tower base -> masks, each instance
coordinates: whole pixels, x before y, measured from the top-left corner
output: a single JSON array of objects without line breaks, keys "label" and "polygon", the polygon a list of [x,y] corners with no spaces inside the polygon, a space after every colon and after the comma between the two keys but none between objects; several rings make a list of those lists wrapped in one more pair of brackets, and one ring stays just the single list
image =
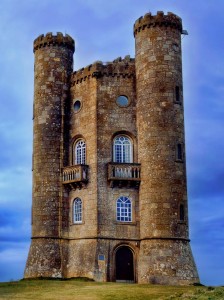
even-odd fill
[{"label": "tower base", "polygon": [[33,278],[44,277],[61,278],[62,276],[61,264],[60,243],[60,239],[40,238],[36,238],[32,240],[30,248],[28,257],[24,274],[24,278]]},{"label": "tower base", "polygon": [[[174,239],[152,239],[142,240],[139,248],[139,243],[131,241],[102,240],[92,239],[69,240],[47,239],[42,238],[38,239],[33,239],[30,249],[24,276],[24,278],[36,278],[44,277],[59,278],[86,277],[100,282],[113,281],[119,281],[120,278],[124,282],[131,282],[168,285],[190,285],[195,283],[199,283],[199,278],[188,240]],[[125,263],[129,254],[131,255],[133,269],[129,270]],[[120,268],[116,262],[120,260]],[[133,278],[129,277],[133,274]]]},{"label": "tower base", "polygon": [[188,240],[164,239],[150,239],[146,240],[142,240],[140,246],[139,259],[139,263],[138,282],[141,283],[162,284],[165,285],[188,285],[196,283],[199,283],[199,279],[195,263],[192,254],[189,242]]}]

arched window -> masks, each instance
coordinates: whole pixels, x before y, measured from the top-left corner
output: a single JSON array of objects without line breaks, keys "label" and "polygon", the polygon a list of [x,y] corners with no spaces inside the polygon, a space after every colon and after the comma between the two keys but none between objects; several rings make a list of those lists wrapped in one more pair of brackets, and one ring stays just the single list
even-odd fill
[{"label": "arched window", "polygon": [[113,161],[119,163],[132,163],[133,161],[133,153],[131,140],[126,136],[120,135],[116,137],[115,138],[113,144]]},{"label": "arched window", "polygon": [[81,223],[82,221],[82,200],[80,198],[76,198],[73,203],[73,222],[76,223]]},{"label": "arched window", "polygon": [[126,222],[131,222],[132,220],[132,208],[131,201],[128,197],[124,196],[122,196],[117,200],[116,205],[117,221]]},{"label": "arched window", "polygon": [[73,157],[74,163],[75,165],[82,164],[86,164],[86,144],[84,140],[82,139],[81,139],[74,143],[73,150]]}]

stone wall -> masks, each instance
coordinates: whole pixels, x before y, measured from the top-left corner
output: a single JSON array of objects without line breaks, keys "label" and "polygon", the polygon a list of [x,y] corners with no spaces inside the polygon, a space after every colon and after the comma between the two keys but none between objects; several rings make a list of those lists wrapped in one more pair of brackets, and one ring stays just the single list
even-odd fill
[{"label": "stone wall", "polygon": [[[97,145],[98,167],[98,213],[99,227],[98,231],[100,236],[118,238],[139,238],[139,233],[138,204],[138,192],[133,188],[117,187],[111,188],[108,181],[107,168],[107,164],[113,161],[113,140],[116,135],[121,134],[126,134],[133,142],[134,162],[137,162],[137,143],[136,120],[136,113],[135,70],[134,60],[124,59],[125,60],[116,61],[112,64],[108,64],[111,72],[106,75],[102,75],[98,80],[97,89],[98,106],[97,111]],[[131,199],[133,206],[133,220],[132,225],[116,223],[116,201],[120,196],[127,196]],[[129,102],[127,107],[120,107],[116,102],[118,96],[123,95],[128,97]]]}]

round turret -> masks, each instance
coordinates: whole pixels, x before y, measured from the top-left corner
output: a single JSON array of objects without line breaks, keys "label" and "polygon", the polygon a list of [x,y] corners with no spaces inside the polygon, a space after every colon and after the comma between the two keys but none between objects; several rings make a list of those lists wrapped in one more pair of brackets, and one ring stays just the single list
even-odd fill
[{"label": "round turret", "polygon": [[25,277],[61,277],[60,238],[61,216],[62,197],[63,189],[61,181],[61,173],[64,163],[64,140],[67,131],[65,117],[65,107],[66,103],[69,99],[69,80],[72,72],[74,45],[73,39],[69,35],[64,36],[60,33],[54,36],[51,32],[45,35],[40,35],[34,42],[35,64],[34,117],[33,163],[33,195],[32,218],[32,242],[25,272]]},{"label": "round turret", "polygon": [[[144,267],[140,268],[139,278],[139,282],[149,282],[154,281],[159,283],[172,284],[183,282],[190,282],[198,277],[190,250],[188,236],[187,196],[186,181],[184,127],[182,76],[181,43],[182,23],[179,17],[171,13],[165,14],[159,11],[155,17],[149,13],[137,20],[134,26],[134,30],[136,50],[136,73],[137,107],[138,148],[139,162],[141,166],[141,182],[139,195],[140,215],[140,235],[141,239],[140,264]],[[183,269],[183,276],[178,275],[179,269]],[[182,263],[178,262],[178,257],[182,257]],[[161,267],[156,267],[161,260]],[[160,254],[156,249],[160,248]]]}]

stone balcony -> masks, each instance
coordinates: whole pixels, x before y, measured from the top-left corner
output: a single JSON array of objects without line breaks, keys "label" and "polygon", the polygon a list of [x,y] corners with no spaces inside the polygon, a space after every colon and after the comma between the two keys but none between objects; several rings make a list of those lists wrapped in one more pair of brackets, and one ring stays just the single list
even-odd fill
[{"label": "stone balcony", "polygon": [[108,163],[108,181],[110,182],[110,186],[112,187],[116,186],[121,187],[131,187],[138,188],[141,180],[140,173],[141,169],[141,165],[137,163]]},{"label": "stone balcony", "polygon": [[88,183],[88,165],[74,165],[72,166],[64,167],[63,170],[62,177],[62,181],[64,185],[67,185],[73,188],[73,189],[80,188],[81,188]]}]

